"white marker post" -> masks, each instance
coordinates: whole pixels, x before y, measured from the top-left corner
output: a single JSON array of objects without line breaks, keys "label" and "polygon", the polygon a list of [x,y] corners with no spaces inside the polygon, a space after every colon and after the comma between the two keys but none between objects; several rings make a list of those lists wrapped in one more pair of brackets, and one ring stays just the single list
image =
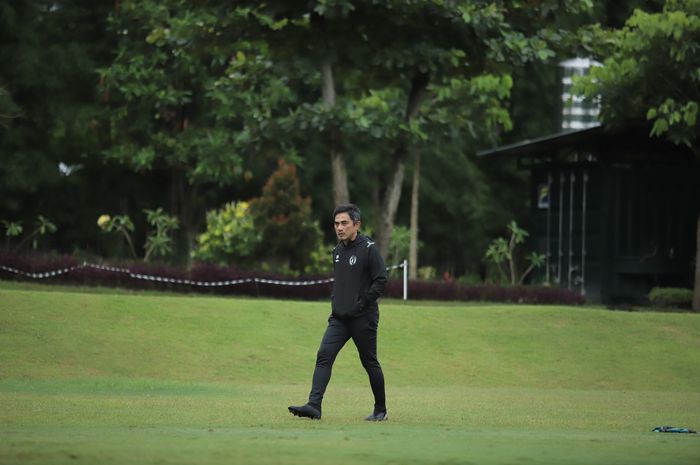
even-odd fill
[{"label": "white marker post", "polygon": [[408,290],[408,265],[407,267],[408,262],[405,258],[402,265],[403,267],[403,300],[407,302]]}]

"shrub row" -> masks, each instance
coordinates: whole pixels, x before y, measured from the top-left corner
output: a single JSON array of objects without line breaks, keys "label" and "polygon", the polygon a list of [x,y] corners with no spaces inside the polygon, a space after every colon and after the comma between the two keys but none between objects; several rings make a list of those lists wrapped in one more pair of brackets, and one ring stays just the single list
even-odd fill
[{"label": "shrub row", "polygon": [[[197,293],[298,299],[315,300],[327,299],[330,294],[331,283],[323,283],[301,286],[281,285],[257,282],[250,282],[221,286],[204,286],[157,281],[132,277],[127,273],[84,267],[56,276],[36,279],[0,269],[0,279],[75,285],[117,287],[138,290],[154,290],[184,293],[198,292]],[[293,281],[289,278],[272,273],[245,271],[203,263],[195,263],[189,270],[140,262],[111,262],[100,264],[108,267],[127,269],[134,274],[211,283],[254,278],[285,281]],[[82,261],[70,256],[19,255],[8,251],[0,251],[0,265],[31,273],[41,273],[69,268],[81,265]],[[324,280],[329,276],[305,277],[303,280]]]},{"label": "shrub row", "polygon": [[658,308],[668,308],[689,309],[692,307],[693,293],[693,289],[677,288],[669,288],[655,287],[649,292],[648,299],[652,305]]},{"label": "shrub row", "polygon": [[[469,301],[479,301],[536,304],[582,305],[585,301],[584,297],[577,293],[569,290],[556,287],[520,286],[469,285],[455,282],[409,281],[408,286],[408,298],[412,300]],[[386,295],[392,297],[399,298],[403,297],[403,285],[402,281],[391,280],[388,285]]]},{"label": "shrub row", "polygon": [[[221,286],[201,286],[148,280],[135,278],[126,273],[83,267],[64,274],[38,279],[0,269],[0,279],[92,286],[117,287],[140,290],[155,290],[187,293],[192,292],[215,294],[313,300],[329,299],[332,283],[321,283],[306,285],[285,285],[257,282],[250,282]],[[526,286],[508,287],[481,285],[469,285],[453,282],[425,281],[409,281],[409,300],[427,300],[484,301],[536,304],[555,304],[578,305],[584,303],[583,297],[571,291],[554,287],[530,287]],[[127,269],[136,274],[211,283],[252,278],[285,281],[303,281],[324,280],[329,276],[310,276],[294,279],[270,273],[245,271],[197,262],[189,270],[140,262],[112,262],[101,265]],[[33,254],[20,254],[0,249],[0,265],[31,273],[40,273],[59,270],[81,265],[82,261],[72,256],[49,256]],[[385,296],[400,299],[403,295],[403,283],[401,279],[390,279]]]}]

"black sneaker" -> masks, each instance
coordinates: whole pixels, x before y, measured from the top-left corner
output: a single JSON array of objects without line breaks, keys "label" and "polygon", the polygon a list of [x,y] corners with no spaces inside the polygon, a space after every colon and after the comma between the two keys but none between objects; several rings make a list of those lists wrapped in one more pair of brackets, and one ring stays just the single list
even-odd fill
[{"label": "black sneaker", "polygon": [[288,408],[289,412],[296,416],[314,419],[321,419],[321,410],[309,404],[301,406],[289,406]]},{"label": "black sneaker", "polygon": [[364,419],[367,421],[384,421],[388,420],[388,412],[384,411],[375,411],[374,413]]}]

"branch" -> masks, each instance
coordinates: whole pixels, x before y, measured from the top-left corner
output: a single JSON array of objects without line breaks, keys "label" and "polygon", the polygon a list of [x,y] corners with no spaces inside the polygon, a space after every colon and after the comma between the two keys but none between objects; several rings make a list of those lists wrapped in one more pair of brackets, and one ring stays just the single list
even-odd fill
[{"label": "branch", "polygon": [[419,72],[413,77],[412,84],[408,99],[405,117],[405,121],[408,122],[415,118],[418,114],[421,105],[427,94],[427,88],[429,81],[429,75],[423,72]]},{"label": "branch", "polygon": [[511,284],[515,286],[516,277],[514,257],[514,251],[516,243],[516,235],[514,231],[511,231],[511,237],[509,243],[509,251],[508,258],[510,270],[511,278]]},{"label": "branch", "polygon": [[534,263],[531,263],[529,267],[524,271],[519,281],[519,283],[521,286],[524,282],[524,280],[529,273],[533,270],[535,266]]},{"label": "branch", "polygon": [[126,239],[133,257],[138,260],[138,255],[136,254],[134,246],[129,234],[126,230],[122,230],[122,232]]}]

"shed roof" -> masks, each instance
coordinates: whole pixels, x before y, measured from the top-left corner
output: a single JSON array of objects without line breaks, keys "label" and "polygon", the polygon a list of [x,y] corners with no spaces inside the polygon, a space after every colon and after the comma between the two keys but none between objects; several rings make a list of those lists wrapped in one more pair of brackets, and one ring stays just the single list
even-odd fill
[{"label": "shed roof", "polygon": [[649,137],[650,127],[645,124],[631,124],[624,127],[612,128],[601,125],[589,128],[576,130],[568,130],[536,138],[523,140],[519,142],[477,152],[477,156],[513,156],[517,158],[550,158],[555,154],[573,150],[588,152],[595,152],[598,156],[611,157],[615,158],[624,153],[645,153],[649,155],[684,159],[693,158],[692,150],[683,145],[675,145],[662,137]]},{"label": "shed roof", "polygon": [[598,139],[603,132],[603,126],[597,126],[595,127],[577,130],[567,130],[557,133],[531,139],[526,139],[519,142],[477,152],[477,156],[490,156],[494,155],[513,156],[537,156],[545,152],[550,153],[555,150],[583,143],[589,144],[593,139]]}]

